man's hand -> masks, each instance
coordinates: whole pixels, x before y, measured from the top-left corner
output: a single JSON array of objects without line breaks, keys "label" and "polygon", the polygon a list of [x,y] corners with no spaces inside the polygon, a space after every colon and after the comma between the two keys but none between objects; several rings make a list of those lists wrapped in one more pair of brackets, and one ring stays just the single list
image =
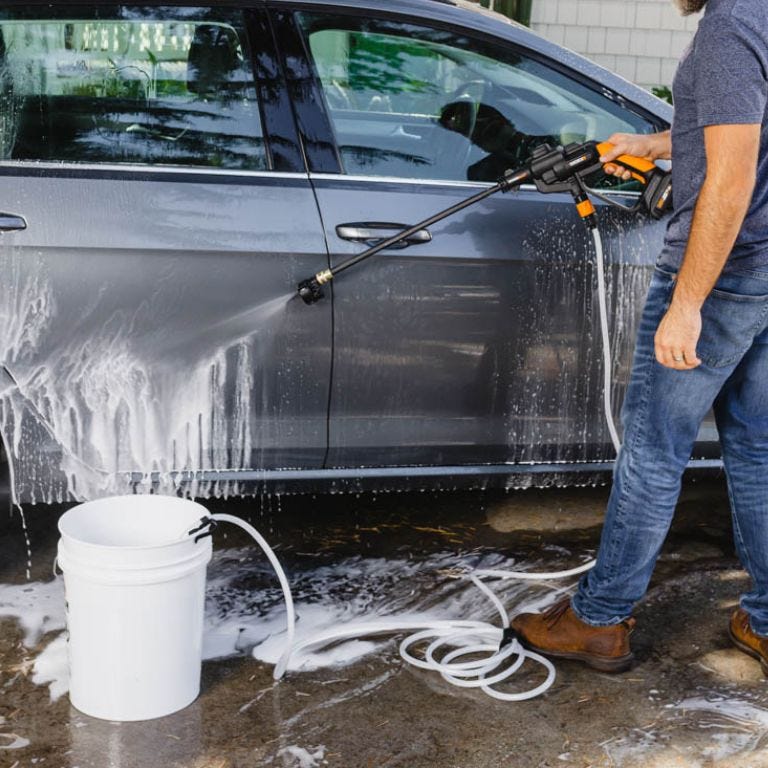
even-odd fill
[{"label": "man's hand", "polygon": [[696,353],[696,346],[701,333],[702,322],[700,309],[694,305],[687,305],[674,301],[660,323],[655,336],[655,352],[657,361],[667,367],[679,370],[689,370],[697,367],[702,363]]},{"label": "man's hand", "polygon": [[669,130],[660,133],[645,135],[618,133],[613,134],[607,141],[614,145],[613,149],[599,159],[605,164],[603,169],[606,174],[614,175],[623,180],[629,180],[631,176],[630,172],[621,166],[611,164],[611,161],[622,155],[630,155],[643,158],[654,162],[660,159],[671,159],[671,134]]}]

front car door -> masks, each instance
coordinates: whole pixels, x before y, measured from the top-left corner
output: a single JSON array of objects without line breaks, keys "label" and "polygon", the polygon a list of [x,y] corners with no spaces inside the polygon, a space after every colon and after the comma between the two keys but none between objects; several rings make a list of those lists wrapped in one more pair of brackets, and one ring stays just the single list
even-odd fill
[{"label": "front car door", "polygon": [[[330,424],[329,466],[496,465],[524,471],[598,465],[614,456],[601,407],[601,355],[591,240],[576,215],[570,195],[542,195],[530,187],[514,194],[494,197],[431,228],[432,241],[386,252],[339,277],[333,284],[335,308],[335,348]],[[296,29],[322,94],[330,134],[338,149],[338,168],[311,168],[334,265],[366,246],[348,238],[357,231],[360,239],[415,223],[490,185],[505,169],[525,163],[534,147],[545,141],[552,145],[606,138],[616,131],[649,132],[665,127],[665,122],[570,69],[522,47],[440,18],[457,12],[431,2],[436,21],[368,8],[280,12],[281,33],[286,41]],[[628,373],[634,330],[652,264],[661,242],[664,225],[601,207],[601,229],[606,243],[614,362],[614,403],[619,404]],[[613,191],[628,202],[631,192]]]},{"label": "front car door", "polygon": [[306,172],[267,16],[225,6],[9,4],[0,9],[0,222],[6,230],[0,238],[0,426],[15,468],[17,493],[21,501],[91,498],[118,490],[126,478],[171,491],[184,481],[196,495],[237,493],[269,468],[320,468],[325,457],[332,314],[328,304],[309,309],[293,299],[295,285],[304,274],[327,266],[327,250],[315,200]]}]

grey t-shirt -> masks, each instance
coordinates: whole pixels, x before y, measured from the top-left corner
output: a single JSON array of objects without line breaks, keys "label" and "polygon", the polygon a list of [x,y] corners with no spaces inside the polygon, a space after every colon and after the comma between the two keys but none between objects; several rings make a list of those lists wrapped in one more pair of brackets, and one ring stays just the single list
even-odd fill
[{"label": "grey t-shirt", "polygon": [[706,171],[706,162],[703,130],[706,126],[725,124],[762,124],[756,188],[743,225],[725,268],[768,268],[768,118],[765,113],[768,97],[768,0],[709,0],[692,43],[683,55],[673,82],[674,116],[672,130],[672,163],[674,212],[669,222],[664,247],[658,263],[677,269],[681,265],[690,229],[694,209]]}]

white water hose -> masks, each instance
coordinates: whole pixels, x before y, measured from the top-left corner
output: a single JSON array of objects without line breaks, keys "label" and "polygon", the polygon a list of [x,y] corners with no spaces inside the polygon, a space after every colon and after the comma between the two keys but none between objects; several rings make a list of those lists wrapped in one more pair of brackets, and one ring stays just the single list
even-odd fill
[{"label": "white water hose", "polygon": [[612,356],[608,322],[607,293],[606,289],[604,257],[602,239],[596,226],[592,231],[595,249],[599,312],[603,359],[603,400],[605,417],[613,446],[617,455],[621,447],[621,443],[615,423],[613,413],[611,392],[612,384]]},{"label": "white water hose", "polygon": [[227,514],[214,514],[209,517],[216,522],[226,522],[236,525],[249,534],[257,543],[267,557],[277,576],[283,592],[287,615],[287,627],[285,641],[285,648],[273,672],[274,679],[278,680],[283,677],[292,654],[295,632],[295,612],[293,598],[287,578],[275,554],[266,541],[256,529],[248,523],[235,516]]},{"label": "white water hose", "polygon": [[[213,514],[210,519],[237,525],[252,536],[266,555],[277,575],[285,598],[287,622],[284,650],[274,670],[273,677],[278,681],[284,675],[291,657],[310,648],[317,648],[365,636],[386,635],[405,631],[412,633],[401,642],[399,652],[403,660],[412,666],[438,672],[449,684],[465,688],[479,688],[491,697],[504,701],[520,701],[533,698],[546,692],[556,680],[555,666],[548,659],[523,647],[510,631],[509,617],[500,600],[479,577],[507,580],[543,581],[573,577],[592,569],[594,560],[572,569],[558,572],[538,573],[483,569],[460,574],[468,579],[492,602],[501,619],[501,627],[482,621],[460,620],[436,620],[412,621],[393,618],[354,623],[319,634],[294,646],[295,626],[295,611],[288,580],[274,552],[254,527],[238,518],[227,514]],[[593,234],[595,247],[599,310],[604,368],[603,404],[610,436],[617,453],[621,446],[612,413],[611,386],[612,358],[609,331],[603,248],[599,231],[595,228]],[[498,691],[495,686],[507,680],[520,669],[527,658],[545,667],[546,679],[534,688],[521,692]],[[411,647],[427,643],[422,659],[412,654]],[[460,661],[469,655],[473,659]],[[446,648],[451,648],[439,658]]]}]

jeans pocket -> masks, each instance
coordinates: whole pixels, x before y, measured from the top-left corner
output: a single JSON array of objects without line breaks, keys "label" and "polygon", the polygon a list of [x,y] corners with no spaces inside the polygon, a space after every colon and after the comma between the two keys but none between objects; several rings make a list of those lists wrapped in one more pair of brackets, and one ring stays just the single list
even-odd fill
[{"label": "jeans pocket", "polygon": [[697,354],[703,363],[711,367],[721,367],[731,365],[739,361],[749,348],[753,341],[764,325],[768,314],[768,295],[748,295],[715,288],[705,301],[701,311],[702,323],[702,331],[697,347]]},{"label": "jeans pocket", "polygon": [[647,310],[662,308],[658,318],[660,319],[670,306],[676,282],[677,273],[664,267],[655,266],[652,278],[647,299]]}]

